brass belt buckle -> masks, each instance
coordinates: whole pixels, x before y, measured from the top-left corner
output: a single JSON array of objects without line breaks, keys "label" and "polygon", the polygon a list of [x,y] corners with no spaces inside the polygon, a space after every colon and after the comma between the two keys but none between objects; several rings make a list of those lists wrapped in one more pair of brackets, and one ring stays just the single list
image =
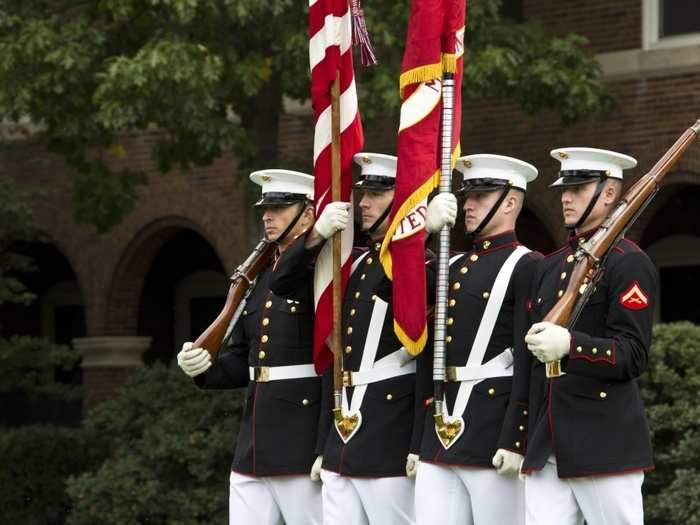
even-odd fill
[{"label": "brass belt buckle", "polygon": [[345,387],[349,387],[353,386],[352,381],[352,372],[350,371],[343,371],[343,386]]},{"label": "brass belt buckle", "polygon": [[270,379],[269,367],[265,366],[255,366],[254,369],[254,378],[255,382],[268,382]]},{"label": "brass belt buckle", "polygon": [[449,382],[457,382],[457,367],[451,366],[447,367],[446,368],[446,380]]}]

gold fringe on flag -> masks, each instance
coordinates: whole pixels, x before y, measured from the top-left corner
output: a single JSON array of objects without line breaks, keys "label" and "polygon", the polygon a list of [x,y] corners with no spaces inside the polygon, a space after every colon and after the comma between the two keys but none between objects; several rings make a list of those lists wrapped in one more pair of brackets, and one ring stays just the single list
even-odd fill
[{"label": "gold fringe on flag", "polygon": [[438,79],[442,77],[443,68],[442,63],[437,63],[433,64],[425,65],[403,72],[400,76],[399,82],[400,84],[400,96],[403,101],[404,98],[404,91],[407,86],[431,80]]}]

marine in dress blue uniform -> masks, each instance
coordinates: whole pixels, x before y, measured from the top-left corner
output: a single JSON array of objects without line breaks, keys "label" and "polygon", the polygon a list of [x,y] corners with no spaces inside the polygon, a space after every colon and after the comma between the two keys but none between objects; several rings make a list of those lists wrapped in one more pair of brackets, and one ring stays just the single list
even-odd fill
[{"label": "marine in dress blue uniform", "polygon": [[[647,255],[634,243],[622,237],[614,246],[605,265],[605,274],[571,330],[548,323],[538,323],[554,305],[567,287],[577,250],[593,233],[619,199],[624,169],[635,167],[636,160],[620,153],[590,148],[563,148],[552,151],[552,156],[561,162],[560,176],[552,186],[561,189],[565,224],[572,231],[567,244],[543,260],[534,281],[532,316],[535,322],[526,339],[531,351],[529,437],[523,471],[526,475],[527,525],[556,524],[643,524],[641,487],[644,471],[653,468],[650,435],[636,379],[646,370],[650,345],[653,315],[658,287],[656,270]],[[560,360],[564,376],[546,379],[544,363]]]},{"label": "marine in dress blue uniform", "polygon": [[313,176],[287,170],[263,170],[251,174],[251,180],[262,186],[262,198],[255,204],[264,210],[263,221],[267,237],[278,242],[279,248],[273,261],[257,276],[240,318],[235,322],[226,346],[212,363],[206,350],[193,348],[187,342],[178,356],[179,364],[201,389],[246,388],[243,413],[231,471],[230,490],[230,523],[246,525],[275,524],[322,524],[320,484],[307,478],[315,457],[322,379],[315,374],[312,360],[313,322],[313,291],[310,276],[292,291],[281,290],[275,278],[275,265],[280,254],[300,232],[313,225]]}]

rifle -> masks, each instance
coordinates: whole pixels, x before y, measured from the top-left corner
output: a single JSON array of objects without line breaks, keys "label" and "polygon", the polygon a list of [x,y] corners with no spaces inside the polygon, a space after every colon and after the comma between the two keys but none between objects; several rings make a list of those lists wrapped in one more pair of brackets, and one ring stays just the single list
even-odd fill
[{"label": "rifle", "polygon": [[237,267],[230,279],[231,283],[223,309],[212,323],[194,342],[192,348],[204,348],[210,355],[212,359],[216,358],[222,343],[233,325],[240,315],[250,288],[257,276],[264,268],[272,256],[276,247],[276,243],[262,238],[252,252],[241,265]]},{"label": "rifle", "polygon": [[[562,296],[547,314],[543,320],[571,329],[575,323],[604,273],[606,260],[616,243],[626,232],[650,203],[658,191],[660,183],[700,132],[700,119],[682,134],[657,163],[627,191],[614,209],[589,240],[581,245],[574,254],[575,262],[571,277],[566,290]],[[563,376],[559,360],[546,364],[546,374],[548,378]]]}]

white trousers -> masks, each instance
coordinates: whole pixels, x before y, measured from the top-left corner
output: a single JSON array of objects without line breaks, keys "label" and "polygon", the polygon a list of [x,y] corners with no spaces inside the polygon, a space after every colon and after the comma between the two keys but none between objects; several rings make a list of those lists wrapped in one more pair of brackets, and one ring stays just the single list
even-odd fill
[{"label": "white trousers", "polygon": [[311,481],[307,476],[253,477],[231,472],[230,480],[229,525],[322,525],[322,504],[320,483]]},{"label": "white trousers", "polygon": [[494,469],[444,466],[421,462],[418,467],[416,482],[416,525],[524,525],[524,484],[515,476],[499,475]]},{"label": "white trousers", "polygon": [[323,469],[321,473],[323,501],[323,511],[324,525],[411,525],[415,524],[414,511],[414,480],[405,477],[367,478],[353,478],[341,476],[334,472]]},{"label": "white trousers", "polygon": [[643,525],[643,504],[641,490],[644,477],[643,471],[623,474],[564,479],[558,477],[554,458],[550,458],[543,469],[527,475],[525,483],[526,509],[526,525],[581,525],[585,522],[589,525]]}]

